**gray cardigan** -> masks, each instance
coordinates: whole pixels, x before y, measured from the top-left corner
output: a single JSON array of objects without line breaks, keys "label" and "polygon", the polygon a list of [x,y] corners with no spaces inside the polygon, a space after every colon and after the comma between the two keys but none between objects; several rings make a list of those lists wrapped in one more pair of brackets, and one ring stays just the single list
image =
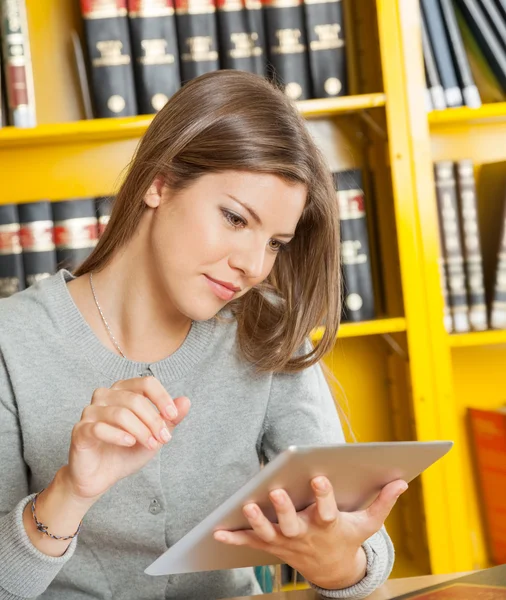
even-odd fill
[{"label": "gray cardigan", "polygon": [[[249,365],[237,355],[236,326],[212,320],[194,323],[183,345],[173,355],[149,367],[173,397],[186,394],[193,402],[189,415],[175,431],[173,438],[141,471],[115,484],[86,514],[81,532],[62,557],[49,557],[32,546],[22,523],[22,511],[35,493],[48,485],[58,469],[67,463],[71,432],[96,387],[110,387],[114,381],[137,376],[147,365],[126,360],[104,347],[83,319],[69,293],[65,282],[73,277],[65,270],[0,303],[0,600],[40,597],[53,600],[109,599],[120,600],[162,600],[168,598],[209,600],[261,593],[252,568],[159,577],[144,575],[144,569],[259,470],[259,456],[270,458],[291,444],[319,444],[343,441],[343,433],[330,391],[319,366],[291,375],[255,375]],[[364,544],[368,559],[367,577],[351,588],[325,592],[326,597],[355,599],[364,598],[385,581],[391,571],[394,558],[393,546],[384,528]]]}]

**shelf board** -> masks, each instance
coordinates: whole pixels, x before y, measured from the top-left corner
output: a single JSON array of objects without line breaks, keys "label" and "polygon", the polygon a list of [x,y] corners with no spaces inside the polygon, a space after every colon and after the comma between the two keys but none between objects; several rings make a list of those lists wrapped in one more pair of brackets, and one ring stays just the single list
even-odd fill
[{"label": "shelf board", "polygon": [[[391,318],[379,319],[354,323],[345,323],[341,325],[338,334],[338,339],[392,333],[402,332],[406,331],[406,320],[401,316],[396,318]],[[324,327],[315,329],[311,336],[312,341],[318,341],[323,337]]]},{"label": "shelf board", "polygon": [[506,344],[506,330],[488,330],[488,331],[457,334],[448,334],[449,344],[452,347],[459,347],[482,346],[489,345]]},{"label": "shelf board", "polygon": [[[137,138],[143,134],[153,119],[151,115],[133,117],[93,119],[66,123],[46,124],[27,129],[11,127],[0,128],[0,148],[30,145],[48,145],[79,142],[118,140]],[[386,100],[385,94],[376,93],[335,98],[328,98],[300,101],[297,105],[302,115],[307,118],[337,115],[372,108],[385,106]]]},{"label": "shelf board", "polygon": [[428,119],[431,129],[437,129],[438,127],[450,125],[467,125],[506,122],[506,102],[486,104],[479,108],[475,109],[467,107],[452,108],[443,110],[437,110],[431,111],[428,115]]}]

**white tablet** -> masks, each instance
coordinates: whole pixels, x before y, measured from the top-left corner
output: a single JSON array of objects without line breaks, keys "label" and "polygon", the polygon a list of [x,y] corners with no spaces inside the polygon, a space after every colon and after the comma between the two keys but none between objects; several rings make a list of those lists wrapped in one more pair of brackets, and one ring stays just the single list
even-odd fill
[{"label": "white tablet", "polygon": [[450,440],[429,442],[391,442],[342,444],[319,447],[291,447],[281,453],[263,468],[244,485],[155,561],[144,570],[146,574],[154,576],[274,564],[282,562],[273,555],[246,547],[231,546],[214,540],[213,533],[220,529],[235,530],[252,528],[242,512],[243,506],[251,502],[257,503],[271,521],[276,522],[275,510],[268,496],[270,491],[281,488],[286,490],[299,512],[314,502],[314,493],[309,482],[316,476],[325,475],[333,485],[338,508],[346,512],[360,510],[371,504],[385,485],[397,479],[403,479],[408,483],[450,450],[453,444]]}]

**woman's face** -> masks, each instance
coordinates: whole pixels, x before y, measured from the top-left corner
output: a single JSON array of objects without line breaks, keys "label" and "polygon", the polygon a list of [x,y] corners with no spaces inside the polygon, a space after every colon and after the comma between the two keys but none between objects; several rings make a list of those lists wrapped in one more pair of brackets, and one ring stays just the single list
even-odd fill
[{"label": "woman's face", "polygon": [[152,214],[149,237],[151,266],[155,269],[157,281],[176,311],[194,320],[206,320],[212,317],[229,302],[245,294],[268,276],[278,255],[292,238],[306,202],[307,188],[302,184],[289,184],[277,176],[239,171],[229,171],[222,173],[205,175],[176,196],[172,196],[169,189],[155,182],[146,196],[146,203],[157,210]]}]

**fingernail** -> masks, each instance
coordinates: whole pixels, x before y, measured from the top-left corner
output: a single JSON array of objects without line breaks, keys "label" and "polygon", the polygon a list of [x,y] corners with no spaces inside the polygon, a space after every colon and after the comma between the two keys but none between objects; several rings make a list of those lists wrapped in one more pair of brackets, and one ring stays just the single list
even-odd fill
[{"label": "fingernail", "polygon": [[215,533],[215,539],[216,539],[223,542],[226,541],[227,537],[228,536],[224,533],[222,532],[219,532]]},{"label": "fingernail", "polygon": [[253,505],[246,505],[244,509],[246,516],[253,518],[257,516],[258,514],[256,507]]},{"label": "fingernail", "polygon": [[406,484],[404,484],[401,488],[399,492],[397,497],[398,497],[404,493],[408,488],[408,485]]},{"label": "fingernail", "polygon": [[178,413],[177,409],[173,406],[172,405],[168,405],[165,409],[165,413],[168,418],[172,420],[178,417]]},{"label": "fingernail", "polygon": [[164,427],[161,431],[160,434],[161,437],[164,442],[166,442],[170,441],[171,437],[171,435],[167,428]]},{"label": "fingernail", "polygon": [[276,503],[281,505],[284,504],[285,500],[285,497],[283,492],[281,491],[273,491],[271,495]]},{"label": "fingernail", "polygon": [[324,478],[318,478],[316,479],[315,479],[314,483],[316,487],[319,491],[325,491],[328,489],[327,482]]}]

